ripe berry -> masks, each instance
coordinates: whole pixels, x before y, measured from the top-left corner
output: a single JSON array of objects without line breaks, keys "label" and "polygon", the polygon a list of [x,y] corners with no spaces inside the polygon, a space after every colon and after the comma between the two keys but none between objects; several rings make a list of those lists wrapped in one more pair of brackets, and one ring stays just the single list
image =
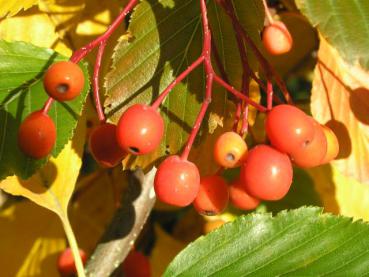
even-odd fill
[{"label": "ripe berry", "polygon": [[183,207],[191,204],[194,200],[199,190],[200,182],[200,175],[198,169],[194,163],[181,159],[180,157],[175,155],[167,158],[161,163],[156,173],[154,184],[155,191],[158,199],[165,203],[176,206]]},{"label": "ripe berry", "polygon": [[265,145],[258,145],[249,151],[247,158],[241,169],[240,177],[242,184],[244,184],[246,191],[250,193],[253,197],[264,200],[278,200],[284,197],[287,193],[292,183],[293,170],[291,162],[288,156],[269,146]]},{"label": "ripe berry", "polygon": [[273,55],[279,55],[287,53],[291,50],[293,44],[293,40],[291,35],[284,23],[280,21],[275,21],[275,22],[265,27],[265,28],[262,34],[262,39],[264,46],[269,53]]},{"label": "ripe berry", "polygon": [[229,196],[228,186],[224,179],[217,175],[212,175],[201,178],[199,191],[193,203],[196,210],[201,214],[207,215],[209,216],[218,214],[222,212],[226,208],[228,204]]},{"label": "ripe berry", "polygon": [[232,183],[229,189],[231,203],[236,207],[242,210],[252,210],[256,208],[260,204],[260,200],[249,195],[245,188],[244,184],[238,179]]},{"label": "ripe berry", "polygon": [[45,90],[49,96],[53,98],[58,101],[65,101],[70,100],[76,97],[80,94],[83,89],[84,85],[84,76],[83,72],[80,67],[76,64],[72,62],[68,61],[62,61],[53,64],[49,67],[44,76],[43,82]]},{"label": "ripe berry", "polygon": [[150,277],[151,275],[151,270],[150,263],[147,257],[138,251],[132,250],[128,255],[124,261],[122,267],[124,274],[125,277]]},{"label": "ripe berry", "polygon": [[94,128],[89,138],[89,148],[92,154],[95,159],[101,166],[106,167],[114,167],[126,156],[126,152],[120,148],[116,138],[116,126],[108,123],[104,123]]},{"label": "ripe berry", "polygon": [[226,168],[232,168],[240,166],[243,161],[246,157],[247,153],[247,145],[240,135],[234,132],[227,132],[219,136],[215,144],[214,149],[214,158],[217,163],[222,166]]},{"label": "ripe berry", "polygon": [[339,152],[339,143],[337,138],[335,134],[329,127],[322,125],[323,130],[326,138],[327,140],[327,150],[326,154],[321,163],[322,164],[328,163],[337,157],[337,156]]},{"label": "ripe berry", "polygon": [[[59,273],[64,277],[70,276],[74,276],[77,272],[74,259],[72,252],[70,248],[67,248],[62,252],[58,258],[57,265]],[[84,251],[80,249],[79,252],[80,256],[84,265],[87,260],[87,256],[85,252]]]},{"label": "ripe berry", "polygon": [[272,145],[277,149],[282,152],[290,154],[300,150],[312,141],[315,130],[314,125],[307,115],[299,109],[293,106],[284,104],[276,106],[267,114],[265,125],[267,135]]},{"label": "ripe berry", "polygon": [[306,168],[318,166],[322,163],[327,152],[327,139],[324,133],[322,126],[318,123],[312,118],[309,118],[313,125],[315,130],[313,140],[298,150],[290,154],[291,158],[295,164],[301,167]]},{"label": "ripe berry", "polygon": [[122,149],[130,153],[137,155],[142,155],[151,152],[159,146],[164,133],[164,122],[159,112],[147,105],[135,104],[129,108],[122,114],[117,127],[117,140]]},{"label": "ripe berry", "polygon": [[44,158],[51,152],[56,140],[56,129],[53,120],[46,114],[41,111],[36,111],[27,116],[20,126],[18,132],[18,144],[23,153],[27,155],[36,159]]}]

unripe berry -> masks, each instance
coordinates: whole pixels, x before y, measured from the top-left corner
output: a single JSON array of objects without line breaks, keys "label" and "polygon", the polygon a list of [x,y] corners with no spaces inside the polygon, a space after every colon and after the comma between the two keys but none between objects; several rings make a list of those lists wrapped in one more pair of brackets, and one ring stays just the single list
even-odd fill
[{"label": "unripe berry", "polygon": [[122,267],[123,272],[125,277],[150,277],[151,275],[151,270],[150,263],[147,257],[138,251],[132,250],[128,255],[124,261]]},{"label": "unripe berry", "polygon": [[94,128],[89,138],[89,148],[91,153],[97,162],[102,166],[107,168],[116,166],[126,156],[126,152],[122,149],[120,147],[117,141],[116,134],[116,126],[108,123],[104,123]]},{"label": "unripe berry", "polygon": [[[74,276],[77,272],[74,259],[72,252],[72,251],[69,247],[62,252],[58,258],[57,265],[59,273],[64,277]],[[83,265],[87,261],[87,257],[86,253],[82,250],[80,248],[79,252]]]},{"label": "unripe berry", "polygon": [[244,184],[246,191],[250,193],[251,196],[264,200],[278,200],[284,197],[289,190],[292,183],[293,171],[291,162],[288,156],[269,146],[265,145],[258,145],[249,151],[246,161],[242,166],[240,175],[241,183]]},{"label": "unripe berry", "polygon": [[151,152],[159,146],[164,133],[164,122],[159,112],[149,106],[140,104],[135,104],[127,109],[122,115],[117,126],[117,140],[122,149],[132,154],[141,155]]},{"label": "unripe berry", "polygon": [[322,164],[328,163],[337,157],[337,156],[339,152],[339,143],[337,138],[335,134],[329,127],[322,125],[323,130],[326,138],[327,140],[327,149],[326,154],[321,163]]},{"label": "unripe berry", "polygon": [[240,166],[246,157],[247,153],[247,145],[240,135],[234,132],[226,132],[219,136],[215,144],[214,149],[214,158],[217,163],[221,166],[228,168],[232,168]]},{"label": "unripe berry", "polygon": [[228,204],[229,196],[228,186],[224,179],[217,175],[212,175],[201,178],[199,191],[193,203],[196,210],[201,214],[207,215],[209,216],[218,214],[222,212],[226,208]]},{"label": "unripe berry", "polygon": [[229,188],[230,198],[231,203],[236,207],[242,210],[252,210],[259,206],[260,202],[260,200],[249,195],[245,188],[245,186],[238,178],[237,180],[233,182]]},{"label": "unripe berry", "polygon": [[199,190],[200,182],[200,174],[196,165],[175,155],[167,158],[161,163],[156,173],[154,184],[155,191],[158,198],[161,201],[168,204],[181,207],[187,206],[193,202]]},{"label": "unripe berry", "polygon": [[314,132],[314,136],[310,143],[306,144],[305,146],[294,152],[290,154],[291,158],[295,164],[300,167],[307,168],[318,166],[322,163],[327,152],[327,139],[324,133],[322,126],[318,123],[312,118],[309,118],[313,125],[315,130]]},{"label": "unripe berry", "polygon": [[49,67],[44,76],[43,82],[45,90],[49,96],[58,101],[66,101],[71,100],[78,96],[82,92],[84,85],[84,76],[83,72],[80,67],[76,64],[72,62],[68,61],[62,61],[53,64]]},{"label": "unripe berry", "polygon": [[27,155],[36,159],[40,159],[45,157],[50,154],[55,143],[56,139],[56,130],[55,125],[52,119],[46,114],[41,111],[36,111],[27,116],[20,126],[18,132],[18,144],[23,153]]},{"label": "unripe berry", "polygon": [[276,21],[271,24],[265,27],[262,34],[262,38],[263,44],[265,48],[270,54],[275,55],[279,55],[287,53],[291,50],[293,44],[293,40],[291,35],[284,23],[280,21]]},{"label": "unripe berry", "polygon": [[313,123],[305,113],[299,109],[291,105],[282,104],[274,107],[267,115],[265,125],[267,135],[272,145],[277,149],[282,152],[289,154],[296,152],[303,148],[313,140],[314,136],[315,128]]}]

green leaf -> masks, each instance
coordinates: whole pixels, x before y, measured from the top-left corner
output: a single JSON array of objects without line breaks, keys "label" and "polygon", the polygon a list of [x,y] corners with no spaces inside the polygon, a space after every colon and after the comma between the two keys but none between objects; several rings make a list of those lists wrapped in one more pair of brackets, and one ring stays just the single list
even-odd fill
[{"label": "green leaf", "polygon": [[[43,74],[50,64],[54,62],[67,59],[48,49],[41,48],[22,42],[8,42],[0,40],[0,124],[0,180],[8,176],[15,174],[24,179],[28,178],[39,168],[46,163],[47,159],[37,160],[25,156],[20,150],[17,144],[17,132],[20,124],[24,118],[32,112],[41,109],[48,96],[43,88],[42,79]],[[57,139],[52,154],[55,158],[60,152],[64,146],[72,136],[82,109],[89,87],[89,82],[86,80],[83,92],[75,100],[63,103],[55,102],[52,106],[49,113],[55,123],[57,130]],[[81,65],[85,75],[85,79],[88,80],[88,75],[86,65]]]},{"label": "green leaf", "polygon": [[254,214],[240,217],[233,222],[225,225],[204,237],[201,237],[185,249],[174,259],[165,272],[164,276],[299,276],[319,276],[323,275],[334,276],[362,276],[369,272],[369,225],[361,221],[352,222],[350,218],[328,214],[324,214],[320,208],[312,207],[306,207],[295,210],[284,211],[273,217],[269,214]]},{"label": "green leaf", "polygon": [[341,54],[349,63],[353,64],[358,61],[362,67],[369,69],[369,53],[367,49],[369,44],[369,1],[350,0],[340,1],[303,0],[296,0],[297,5],[301,11],[309,20],[322,34]]},{"label": "green leaf", "polygon": [[[105,110],[112,121],[117,122],[120,116],[125,109],[136,103],[152,103],[157,96],[162,91],[201,54],[202,46],[202,34],[200,10],[200,3],[196,0],[150,0],[141,2],[136,8],[131,18],[128,35],[123,36],[116,48],[113,57],[113,66],[106,78],[105,86],[107,91],[107,98],[105,102]],[[137,158],[136,163],[141,166],[150,164],[166,154],[174,154],[181,150],[186,141],[201,105],[205,89],[203,68],[199,67],[185,80],[177,85],[166,99],[161,109],[166,125],[165,136],[159,149],[151,155]],[[232,84],[236,87],[240,87],[242,68],[232,27],[227,16],[215,1],[207,1],[210,21],[214,39]],[[250,36],[257,40],[263,24],[263,9],[260,1],[243,1],[239,0],[234,2],[240,12],[239,16],[242,22],[250,32]],[[215,85],[209,113],[215,114],[214,118],[231,119],[226,92]],[[208,133],[206,118],[196,146],[211,147],[210,143],[204,141]],[[223,122],[224,128],[229,128],[229,123]],[[216,132],[220,129],[218,125]]]}]

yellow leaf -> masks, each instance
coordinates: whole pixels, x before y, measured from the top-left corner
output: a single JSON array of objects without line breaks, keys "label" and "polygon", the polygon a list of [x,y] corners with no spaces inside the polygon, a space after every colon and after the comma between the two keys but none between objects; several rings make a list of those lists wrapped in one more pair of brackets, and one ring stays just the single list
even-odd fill
[{"label": "yellow leaf", "polygon": [[174,258],[186,245],[186,244],[176,240],[164,231],[157,225],[154,226],[155,229],[156,239],[155,245],[152,251],[150,258],[152,273],[152,277],[160,277],[164,272],[166,268],[169,264]]},{"label": "yellow leaf", "polygon": [[122,172],[121,168],[118,167],[112,170],[102,170],[96,171],[90,175],[84,177],[78,182],[76,192],[70,207],[70,215],[72,227],[74,227],[76,237],[80,247],[86,251],[91,253],[95,248],[97,243],[111,219],[121,199],[123,190],[126,188],[128,182],[126,174]]},{"label": "yellow leaf", "polygon": [[7,15],[10,16],[14,15],[22,9],[26,10],[27,9],[34,5],[39,1],[37,0],[0,0],[0,18],[1,18]]},{"label": "yellow leaf", "polygon": [[81,116],[73,139],[64,148],[57,158],[51,158],[47,164],[35,174],[27,180],[23,180],[15,176],[10,176],[0,183],[0,188],[13,195],[19,195],[27,198],[39,205],[56,213],[59,217],[63,224],[64,229],[74,256],[76,263],[77,270],[80,276],[84,276],[83,266],[78,251],[78,247],[72,230],[70,224],[67,211],[69,201],[73,192],[80,169],[82,163],[81,159],[84,147],[86,126],[85,121],[85,116]]},{"label": "yellow leaf", "polygon": [[369,80],[369,74],[360,68],[346,64],[337,51],[322,38],[318,55],[318,62],[315,70],[311,102],[311,112],[318,121],[331,127],[338,137],[340,148],[340,152],[337,160],[332,163],[342,174],[355,179],[364,184],[369,184]]},{"label": "yellow leaf", "polygon": [[308,170],[308,172],[314,180],[317,192],[320,194],[326,211],[329,212],[337,213],[357,219],[361,219],[369,221],[369,211],[368,207],[369,199],[369,187],[352,178],[346,176],[340,173],[334,166],[327,165],[325,166],[319,167]]},{"label": "yellow leaf", "polygon": [[55,31],[55,26],[49,16],[40,12],[35,6],[34,8],[10,18],[3,19],[0,23],[0,38],[10,41],[25,41],[41,47],[53,48],[58,52],[67,56],[71,54],[71,50],[59,39],[58,35]]},{"label": "yellow leaf", "polygon": [[56,266],[57,255],[65,248],[65,240],[63,230],[57,217],[49,211],[41,208],[28,201],[23,201],[7,208],[0,213],[0,235],[1,239],[0,248],[0,260],[1,276],[22,276],[26,277],[41,276],[55,277],[59,276]]}]

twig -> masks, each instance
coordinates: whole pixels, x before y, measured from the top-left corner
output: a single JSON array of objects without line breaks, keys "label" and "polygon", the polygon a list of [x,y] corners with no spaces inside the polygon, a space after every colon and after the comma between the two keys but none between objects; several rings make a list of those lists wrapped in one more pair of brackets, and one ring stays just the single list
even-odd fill
[{"label": "twig", "polygon": [[86,276],[96,276],[100,277],[109,276],[118,268],[131,249],[135,241],[147,219],[152,209],[156,199],[153,187],[154,177],[157,169],[155,167],[149,172],[145,176],[141,169],[136,170],[129,178],[129,184],[127,192],[122,196],[122,206],[116,212],[109,226],[103,235],[101,240],[87,264],[86,271]]}]

